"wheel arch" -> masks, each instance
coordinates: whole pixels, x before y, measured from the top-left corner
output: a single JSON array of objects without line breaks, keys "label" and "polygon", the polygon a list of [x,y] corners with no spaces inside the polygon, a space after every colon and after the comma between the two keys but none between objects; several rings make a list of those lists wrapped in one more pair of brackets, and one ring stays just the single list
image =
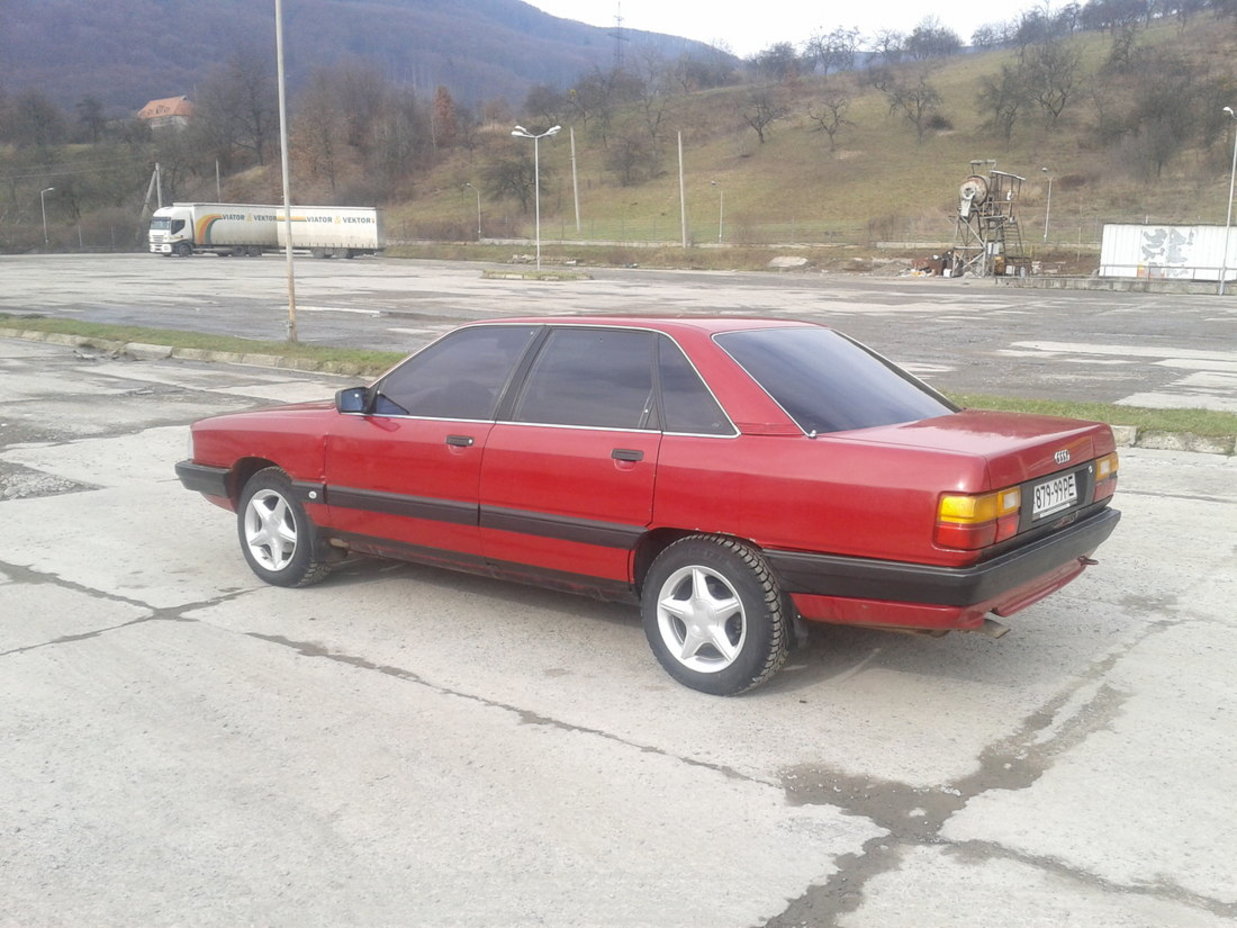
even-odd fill
[{"label": "wheel arch", "polygon": [[230,498],[234,505],[239,503],[240,497],[244,487],[256,472],[272,467],[283,469],[275,462],[265,458],[253,456],[239,459],[230,470],[228,489]]},{"label": "wheel arch", "polygon": [[679,540],[693,536],[704,538],[729,539],[742,544],[759,553],[763,553],[759,545],[748,539],[738,536],[724,533],[666,527],[650,530],[641,537],[633,552],[633,585],[637,596],[642,595],[644,582],[650,569],[657,558],[665,549]]}]

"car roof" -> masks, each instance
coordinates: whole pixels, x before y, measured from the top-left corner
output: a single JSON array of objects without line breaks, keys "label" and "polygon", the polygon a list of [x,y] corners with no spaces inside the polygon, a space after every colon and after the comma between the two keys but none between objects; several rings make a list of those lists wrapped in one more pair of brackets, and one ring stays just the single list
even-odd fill
[{"label": "car roof", "polygon": [[513,317],[479,321],[468,325],[505,324],[572,326],[597,326],[651,329],[669,334],[688,331],[701,332],[710,334],[766,328],[781,328],[810,326],[825,327],[817,323],[797,320],[754,317],[693,315],[676,316],[657,314],[641,315],[628,314],[624,315],[576,315]]}]

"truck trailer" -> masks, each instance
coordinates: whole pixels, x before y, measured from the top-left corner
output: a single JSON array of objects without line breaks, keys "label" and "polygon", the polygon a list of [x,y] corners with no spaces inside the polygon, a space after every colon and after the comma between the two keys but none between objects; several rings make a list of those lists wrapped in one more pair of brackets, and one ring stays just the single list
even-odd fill
[{"label": "truck trailer", "polygon": [[[186,257],[193,254],[212,253],[222,256],[255,256],[287,246],[283,206],[206,203],[176,203],[156,210],[152,217],[149,235],[149,251],[155,254]],[[347,258],[379,252],[383,247],[380,212],[371,207],[292,206],[291,211],[292,247],[308,250],[317,257],[339,256]]]}]

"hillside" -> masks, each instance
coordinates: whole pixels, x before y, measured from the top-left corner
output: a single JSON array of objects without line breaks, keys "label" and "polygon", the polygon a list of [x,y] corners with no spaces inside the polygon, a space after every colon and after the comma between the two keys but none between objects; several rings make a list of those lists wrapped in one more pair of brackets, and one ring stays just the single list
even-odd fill
[{"label": "hillside", "polygon": [[[1043,242],[1050,174],[1054,181],[1047,239],[1057,247],[1097,242],[1104,222],[1224,223],[1234,126],[1220,109],[1227,103],[1237,104],[1237,33],[1230,20],[1206,16],[1188,23],[1162,22],[1138,31],[1130,72],[1104,71],[1117,38],[1107,32],[1081,33],[1067,41],[1079,58],[1079,83],[1070,104],[1050,126],[1037,110],[1027,110],[1008,142],[988,125],[980,104],[984,83],[1019,61],[1017,51],[998,50],[955,57],[931,65],[905,64],[900,72],[907,83],[924,73],[940,97],[933,125],[921,138],[865,72],[799,79],[774,88],[786,114],[768,127],[764,143],[743,119],[761,88],[748,85],[701,92],[667,101],[659,167],[653,177],[624,186],[613,167],[614,137],[604,146],[593,131],[575,130],[582,226],[575,228],[570,145],[565,134],[543,143],[542,232],[545,239],[672,243],[680,240],[677,133],[682,132],[689,239],[698,243],[751,244],[801,242],[950,241],[955,230],[959,185],[972,171],[972,160],[1024,177],[1019,208],[1024,240],[1031,249]],[[488,164],[470,152],[442,164],[420,184],[421,197],[391,215],[410,238],[437,237],[445,225],[465,239],[476,224],[474,195],[463,184],[483,186]],[[513,201],[490,198],[482,204],[484,234],[494,237],[532,236],[531,217]],[[1137,73],[1184,61],[1195,97],[1166,101],[1174,112],[1149,118],[1143,96],[1161,83],[1172,93],[1174,75]],[[848,103],[834,149],[810,114],[841,95]],[[1161,123],[1190,109],[1191,123],[1171,123],[1178,135],[1163,165],[1153,165],[1144,150],[1164,129]],[[639,103],[626,113],[631,126],[640,123]]]},{"label": "hillside", "polygon": [[[608,30],[554,17],[516,0],[298,0],[284,4],[288,76],[294,90],[311,70],[350,60],[362,60],[394,81],[431,92],[438,83],[448,85],[457,99],[473,102],[499,97],[517,102],[535,82],[565,86],[595,67],[608,68],[613,61],[615,41]],[[92,95],[113,110],[134,111],[149,99],[193,92],[209,71],[243,48],[274,49],[272,3],[233,0],[0,0],[0,87],[10,92],[37,88],[64,108]],[[700,45],[681,38],[627,30],[628,39],[660,48],[669,56]]]}]

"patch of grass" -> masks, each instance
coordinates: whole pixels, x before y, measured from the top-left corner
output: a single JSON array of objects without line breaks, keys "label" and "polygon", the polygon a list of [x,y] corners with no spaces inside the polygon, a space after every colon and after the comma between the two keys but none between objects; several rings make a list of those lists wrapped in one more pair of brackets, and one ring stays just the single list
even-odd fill
[{"label": "patch of grass", "polygon": [[131,342],[210,351],[271,355],[287,358],[330,363],[374,373],[380,373],[402,358],[406,354],[366,349],[329,347],[299,343],[263,341],[238,337],[141,326],[106,324],[28,315],[0,314],[0,326],[24,330],[63,334],[101,342]]},{"label": "patch of grass", "polygon": [[1044,414],[1105,422],[1114,425],[1134,426],[1141,430],[1176,432],[1211,437],[1224,437],[1237,435],[1237,414],[1203,409],[1158,409],[1110,404],[1031,399],[975,394],[950,394],[950,398],[960,405],[973,408]]}]

